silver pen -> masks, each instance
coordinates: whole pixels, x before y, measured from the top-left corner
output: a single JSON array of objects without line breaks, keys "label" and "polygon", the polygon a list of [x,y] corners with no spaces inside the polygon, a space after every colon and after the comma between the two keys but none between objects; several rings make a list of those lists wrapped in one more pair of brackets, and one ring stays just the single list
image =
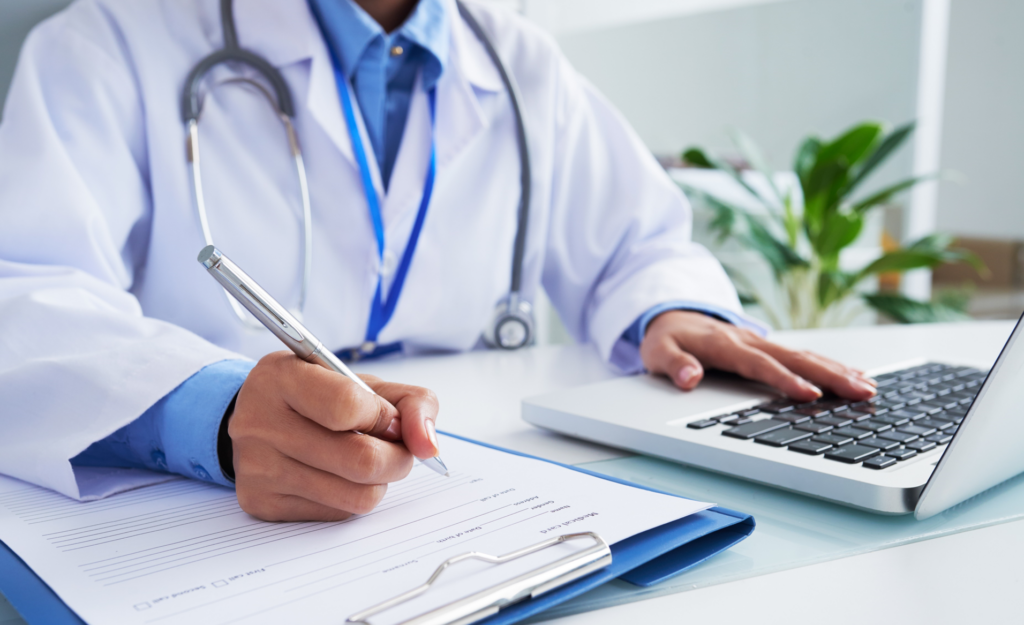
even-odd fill
[{"label": "silver pen", "polygon": [[[311,363],[319,365],[344,375],[370,394],[376,394],[362,379],[357,376],[284,308],[239,267],[211,244],[201,250],[197,259],[222,286],[265,326],[299,357]],[[438,474],[448,477],[448,470],[439,456],[420,461]]]}]

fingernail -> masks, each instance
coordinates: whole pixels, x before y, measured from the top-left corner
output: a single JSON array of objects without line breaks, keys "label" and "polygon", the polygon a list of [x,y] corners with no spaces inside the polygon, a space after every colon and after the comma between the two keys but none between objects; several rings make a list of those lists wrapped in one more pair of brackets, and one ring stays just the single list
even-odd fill
[{"label": "fingernail", "polygon": [[699,374],[699,370],[693,366],[685,366],[678,372],[677,377],[678,382],[682,385],[687,385]]},{"label": "fingernail", "polygon": [[393,419],[389,425],[386,432],[388,436],[395,438],[399,438],[401,435],[401,423],[399,419]]},{"label": "fingernail", "polygon": [[815,385],[806,380],[801,380],[800,383],[802,387],[820,397],[824,394],[821,389]]},{"label": "fingernail", "polygon": [[427,436],[431,443],[434,449],[434,455],[436,456],[439,451],[439,447],[434,423],[431,419],[427,419],[425,424],[425,428]]},{"label": "fingernail", "polygon": [[876,388],[870,384],[862,380],[856,379],[852,381],[853,386],[859,390],[870,393],[872,395],[876,393]]}]

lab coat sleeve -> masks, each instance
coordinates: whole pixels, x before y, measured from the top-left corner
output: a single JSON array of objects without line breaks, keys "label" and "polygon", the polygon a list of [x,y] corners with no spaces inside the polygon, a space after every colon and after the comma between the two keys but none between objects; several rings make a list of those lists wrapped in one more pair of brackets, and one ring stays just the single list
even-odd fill
[{"label": "lab coat sleeve", "polygon": [[95,443],[70,461],[74,467],[112,467],[133,468],[169,472],[226,486],[233,486],[233,480],[224,474],[218,451],[218,436],[226,411],[255,363],[242,360],[226,360],[205,367],[157,402],[140,417],[102,440]]},{"label": "lab coat sleeve", "polygon": [[88,500],[167,478],[139,469],[72,468],[69,459],[131,422],[204,366],[237,356],[175,325],[146,317],[131,291],[133,284],[144,276],[151,208],[143,108],[116,28],[93,2],[80,2],[33,30],[22,51],[0,124],[0,398],[0,472],[74,497]]},{"label": "lab coat sleeve", "polygon": [[762,336],[767,335],[768,329],[764,324],[744,315],[738,315],[734,311],[718,307],[694,302],[674,301],[657,305],[647,311],[630,326],[623,334],[623,339],[634,346],[639,346],[645,336],[647,327],[654,318],[663,313],[674,310],[699,312],[726,322],[741,328],[750,330]]},{"label": "lab coat sleeve", "polygon": [[556,55],[558,64],[551,211],[542,283],[570,333],[578,340],[595,342],[601,355],[620,371],[633,372],[643,369],[637,346],[623,339],[623,332],[647,311],[659,305],[675,301],[713,307],[739,315],[743,313],[736,292],[718,261],[702,246],[691,241],[691,210],[688,202],[620,114],[585,79],[578,75],[560,55]]}]

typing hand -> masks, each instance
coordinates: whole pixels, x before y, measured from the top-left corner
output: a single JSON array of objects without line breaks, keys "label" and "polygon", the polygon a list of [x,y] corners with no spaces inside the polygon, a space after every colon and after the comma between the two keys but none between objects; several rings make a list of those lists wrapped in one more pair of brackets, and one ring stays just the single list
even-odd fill
[{"label": "typing hand", "polygon": [[748,330],[739,328],[701,313],[685,311],[669,311],[658,316],[648,326],[639,351],[645,366],[650,372],[666,374],[679,388],[693,390],[703,377],[705,367],[732,372],[773,386],[791,398],[802,401],[812,401],[822,395],[822,389],[827,389],[844,398],[862,400],[875,394],[875,383],[861,372],[810,352],[792,350],[773,343]]},{"label": "typing hand", "polygon": [[266,521],[339,520],[371,511],[386,493],[388,483],[403,479],[412,468],[413,457],[430,458],[438,453],[434,425],[439,406],[434,393],[424,388],[384,382],[374,376],[362,376],[380,397],[366,392],[344,376],[304,361],[289,352],[275,352],[258,361],[241,388],[227,429],[232,442],[237,495],[242,510]]}]

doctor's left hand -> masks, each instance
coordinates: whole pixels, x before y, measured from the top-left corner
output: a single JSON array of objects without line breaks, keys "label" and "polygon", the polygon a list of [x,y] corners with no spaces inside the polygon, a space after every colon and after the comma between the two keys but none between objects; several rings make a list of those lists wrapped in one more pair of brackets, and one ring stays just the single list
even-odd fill
[{"label": "doctor's left hand", "polygon": [[875,383],[861,372],[811,352],[792,350],[771,342],[749,330],[743,329],[698,312],[676,310],[663,313],[650,322],[640,347],[641,358],[649,371],[666,375],[682,390],[694,389],[703,377],[705,367],[731,372],[773,386],[791,398],[801,401],[812,401],[822,396],[822,388],[842,397],[855,400],[864,400],[875,394]]},{"label": "doctor's left hand", "polygon": [[289,352],[277,352],[264,357],[251,371],[240,390],[227,429],[232,442],[237,498],[243,510],[266,521],[332,521],[370,512],[385,495],[388,484],[404,478],[412,468],[414,457],[427,458],[437,455],[437,442],[434,424],[439,409],[435,394],[425,388],[386,382],[372,376],[361,376],[378,395],[368,393],[346,377],[302,360]]}]

